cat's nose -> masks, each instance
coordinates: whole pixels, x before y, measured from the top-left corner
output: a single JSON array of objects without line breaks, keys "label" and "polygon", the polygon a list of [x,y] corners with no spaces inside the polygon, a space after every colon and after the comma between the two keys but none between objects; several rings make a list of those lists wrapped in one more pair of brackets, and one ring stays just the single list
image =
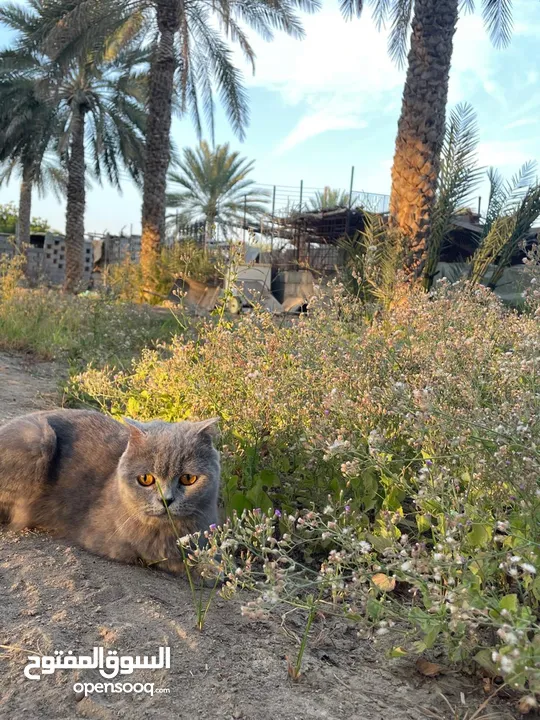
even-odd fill
[{"label": "cat's nose", "polygon": [[174,499],[173,497],[168,497],[170,498],[164,497],[163,498],[162,496],[161,501],[166,508],[170,506],[172,503]]}]

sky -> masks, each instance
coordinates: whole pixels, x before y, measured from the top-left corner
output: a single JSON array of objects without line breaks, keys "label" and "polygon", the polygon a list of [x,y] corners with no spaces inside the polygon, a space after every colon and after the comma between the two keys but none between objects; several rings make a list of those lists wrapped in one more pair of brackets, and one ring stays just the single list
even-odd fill
[{"label": "sky", "polygon": [[[390,173],[405,73],[394,65],[387,54],[385,32],[376,30],[368,9],[362,17],[346,23],[340,15],[337,0],[322,0],[322,11],[304,18],[305,39],[298,41],[279,33],[270,44],[254,36],[253,43],[257,58],[254,76],[238,54],[238,64],[244,71],[249,94],[251,117],[244,142],[237,141],[222,112],[217,112],[216,143],[226,142],[256,164],[253,177],[259,184],[280,186],[277,197],[284,204],[288,195],[297,202],[301,180],[306,192],[326,186],[348,189],[354,165],[354,190],[387,194],[390,190]],[[511,45],[503,50],[492,47],[479,13],[461,15],[455,37],[448,106],[467,101],[476,109],[480,131],[479,163],[486,166],[495,166],[509,177],[527,160],[540,160],[540,53],[537,46],[540,33],[540,0],[514,0],[514,27]],[[121,194],[109,186],[94,186],[87,196],[86,230],[93,233],[140,231],[141,192],[126,179]],[[52,196],[34,200],[33,214],[47,218],[55,229],[63,230],[65,207]],[[189,120],[174,120],[173,137],[177,148],[196,145],[197,139]],[[0,188],[0,203],[18,200],[18,184]],[[0,24],[0,48],[9,44],[10,36]],[[487,186],[479,188],[484,208],[487,201]]]}]

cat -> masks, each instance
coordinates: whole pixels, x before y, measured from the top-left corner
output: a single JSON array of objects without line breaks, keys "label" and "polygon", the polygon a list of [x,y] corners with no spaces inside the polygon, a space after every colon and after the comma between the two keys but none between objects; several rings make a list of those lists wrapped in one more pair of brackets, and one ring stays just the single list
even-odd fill
[{"label": "cat", "polygon": [[175,573],[184,569],[177,538],[200,530],[202,539],[209,526],[218,522],[217,504],[220,478],[220,459],[213,443],[217,420],[171,423],[156,421],[145,423],[129,420],[124,424],[96,411],[78,410],[58,410],[39,412],[17,418],[0,427],[0,516],[15,529],[26,527],[42,528],[63,537],[98,555],[126,563],[142,562]]}]

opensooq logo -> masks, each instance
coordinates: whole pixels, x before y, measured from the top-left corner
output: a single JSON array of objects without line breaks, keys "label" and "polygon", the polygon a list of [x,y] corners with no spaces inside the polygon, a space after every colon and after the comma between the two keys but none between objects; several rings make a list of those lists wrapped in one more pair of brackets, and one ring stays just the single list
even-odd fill
[{"label": "opensooq logo", "polygon": [[164,669],[170,669],[170,647],[160,647],[158,657],[138,656],[119,656],[117,651],[109,650],[106,657],[102,647],[94,647],[92,655],[84,656],[75,656],[71,650],[66,653],[62,651],[54,651],[54,656],[44,656],[32,655],[28,657],[28,662],[24,669],[24,673],[27,678],[33,680],[40,680],[42,675],[52,674],[59,669],[98,669],[102,677],[106,679],[113,679],[119,675],[131,675],[135,669],[148,669],[153,670]]}]

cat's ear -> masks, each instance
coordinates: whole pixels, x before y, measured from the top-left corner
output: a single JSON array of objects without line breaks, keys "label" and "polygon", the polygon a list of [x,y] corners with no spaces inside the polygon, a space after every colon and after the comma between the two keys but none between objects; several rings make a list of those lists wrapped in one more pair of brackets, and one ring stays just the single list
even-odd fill
[{"label": "cat's ear", "polygon": [[140,444],[144,440],[146,436],[146,432],[143,424],[135,420],[128,418],[123,417],[123,419],[129,431],[129,442],[132,444]]},{"label": "cat's ear", "polygon": [[219,425],[220,418],[215,417],[209,419],[193,423],[197,434],[201,434],[204,433],[208,435],[213,439],[217,438],[219,434]]}]

